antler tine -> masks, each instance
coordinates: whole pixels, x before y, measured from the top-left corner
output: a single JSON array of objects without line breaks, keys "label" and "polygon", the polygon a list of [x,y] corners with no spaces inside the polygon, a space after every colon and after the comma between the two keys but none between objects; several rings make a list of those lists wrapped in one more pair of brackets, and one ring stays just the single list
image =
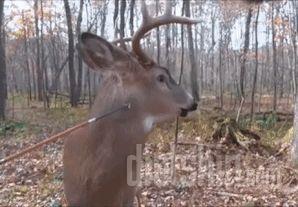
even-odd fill
[{"label": "antler tine", "polygon": [[194,24],[199,23],[199,21],[185,17],[181,17],[172,15],[171,10],[171,2],[170,0],[166,0],[166,10],[164,15],[153,18],[149,15],[146,5],[145,0],[142,0],[142,8],[143,22],[139,29],[136,31],[132,38],[132,49],[133,51],[138,57],[141,62],[146,65],[150,65],[154,63],[152,59],[147,56],[141,48],[140,42],[142,38],[146,33],[154,28],[164,25],[173,23],[186,24]]},{"label": "antler tine", "polygon": [[[121,38],[113,40],[111,43],[115,45],[119,44],[121,41],[128,42],[132,41],[132,37],[126,37],[122,39]],[[149,32],[145,34],[142,38],[144,38],[150,36],[150,32]]]}]

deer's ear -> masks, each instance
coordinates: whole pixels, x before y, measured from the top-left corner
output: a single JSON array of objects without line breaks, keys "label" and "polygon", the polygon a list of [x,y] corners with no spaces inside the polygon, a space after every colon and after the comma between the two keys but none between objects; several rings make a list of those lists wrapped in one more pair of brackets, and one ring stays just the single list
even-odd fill
[{"label": "deer's ear", "polygon": [[96,35],[89,33],[82,33],[80,39],[81,37],[81,42],[82,43],[77,46],[80,53],[85,63],[90,67],[95,70],[102,69],[109,69],[115,62],[117,57],[117,61],[120,61],[128,57],[125,51],[122,50],[113,45],[104,39]]}]

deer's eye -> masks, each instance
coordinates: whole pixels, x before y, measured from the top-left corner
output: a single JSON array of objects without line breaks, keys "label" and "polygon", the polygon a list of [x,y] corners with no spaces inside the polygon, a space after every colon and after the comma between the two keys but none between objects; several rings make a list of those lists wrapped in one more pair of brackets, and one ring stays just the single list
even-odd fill
[{"label": "deer's eye", "polygon": [[157,78],[158,81],[162,83],[165,82],[165,76],[163,75],[159,75]]}]

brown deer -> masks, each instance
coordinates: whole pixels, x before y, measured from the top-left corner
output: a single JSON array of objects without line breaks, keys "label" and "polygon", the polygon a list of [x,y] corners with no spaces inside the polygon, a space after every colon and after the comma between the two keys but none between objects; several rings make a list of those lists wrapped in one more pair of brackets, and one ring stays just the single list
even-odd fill
[{"label": "brown deer", "polygon": [[[156,124],[174,118],[179,115],[186,116],[189,111],[196,110],[197,105],[194,99],[172,79],[168,70],[158,65],[143,52],[140,45],[141,38],[149,31],[156,27],[170,23],[193,24],[198,22],[188,18],[173,16],[171,12],[170,1],[166,1],[166,11],[164,15],[153,18],[149,16],[144,1],[142,1],[142,7],[143,23],[132,38],[132,53],[126,51],[91,33],[82,33],[81,38],[81,43],[78,48],[86,64],[91,68],[102,72],[103,76],[97,96],[91,111],[91,117],[97,116],[127,103],[131,106],[129,110],[122,110],[94,123],[73,133],[65,139],[64,154],[64,186],[66,198],[69,206],[82,206],[86,207],[99,206],[133,206],[135,187],[127,184],[127,157],[136,154],[136,145],[145,143],[148,134]],[[134,167],[132,172],[135,176],[137,172]]]}]

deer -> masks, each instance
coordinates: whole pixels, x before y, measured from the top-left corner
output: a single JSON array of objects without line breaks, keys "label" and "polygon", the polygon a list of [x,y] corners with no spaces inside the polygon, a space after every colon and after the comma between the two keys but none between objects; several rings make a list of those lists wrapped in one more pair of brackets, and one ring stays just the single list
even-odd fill
[{"label": "deer", "polygon": [[[95,117],[107,111],[112,110],[124,104],[129,104],[129,109],[119,111],[101,120],[95,122],[72,133],[65,139],[63,160],[64,170],[64,189],[65,197],[69,206],[84,206],[88,207],[99,206],[133,206],[136,192],[136,186],[130,186],[127,182],[127,157],[136,154],[136,144],[144,145],[148,135],[157,124],[172,120],[179,116],[186,117],[188,113],[197,109],[197,101],[184,89],[173,80],[168,69],[159,65],[144,52],[141,47],[141,40],[151,30],[160,26],[175,23],[192,25],[198,22],[193,19],[172,15],[170,1],[166,1],[166,7],[165,14],[155,17],[149,16],[145,1],[141,1],[141,9],[143,22],[131,39],[132,52],[125,50],[92,33],[86,32],[80,35],[80,43],[77,48],[84,61],[91,69],[101,72],[102,76],[95,100],[90,111],[90,117]],[[134,167],[131,172],[136,175],[137,171]]]}]

